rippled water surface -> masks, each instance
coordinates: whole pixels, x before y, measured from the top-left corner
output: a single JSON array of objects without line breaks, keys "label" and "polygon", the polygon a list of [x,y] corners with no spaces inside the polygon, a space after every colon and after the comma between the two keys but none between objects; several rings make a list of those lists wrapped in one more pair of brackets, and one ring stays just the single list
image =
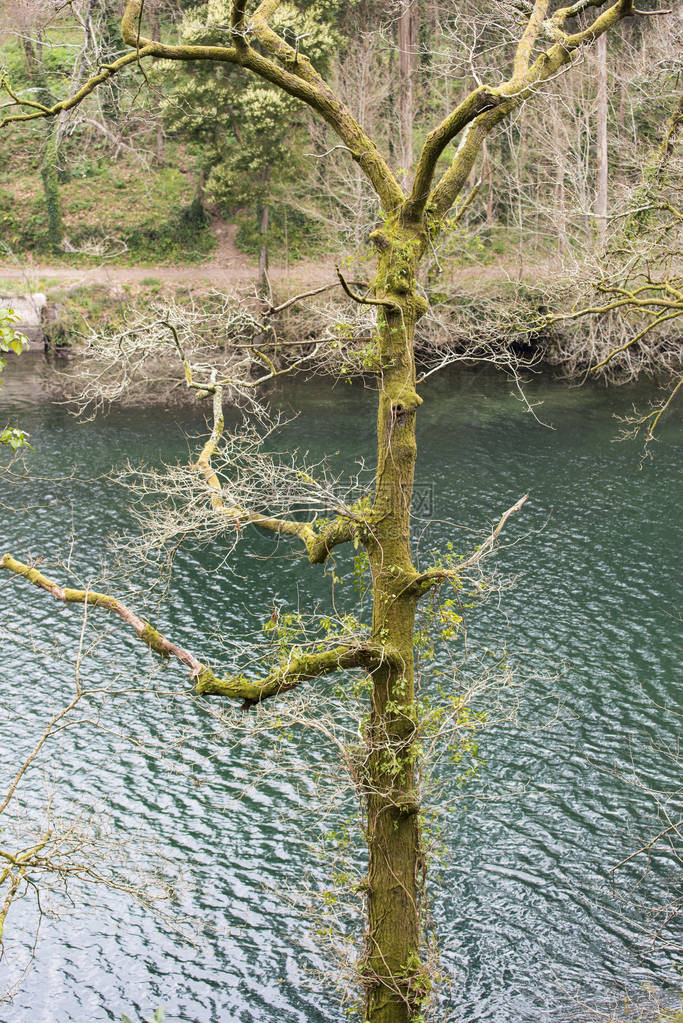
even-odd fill
[{"label": "rippled water surface", "polygon": [[[500,724],[481,739],[485,766],[446,824],[448,856],[433,890],[434,918],[450,983],[437,1018],[454,1023],[556,1023],[584,1019],[652,989],[674,998],[674,952],[647,937],[661,922],[645,914],[670,899],[676,864],[667,853],[655,855],[633,899],[627,890],[643,871],[625,871],[613,891],[609,870],[662,827],[656,804],[679,785],[673,749],[680,720],[681,447],[674,417],[664,426],[652,459],[639,468],[639,446],[613,443],[618,415],[654,396],[647,390],[575,389],[539,377],[529,390],[550,430],[525,413],[503,378],[467,373],[430,380],[419,416],[418,499],[436,521],[419,542],[423,554],[452,540],[460,550],[481,540],[493,519],[528,490],[532,496],[522,515],[509,525],[498,567],[518,580],[498,606],[488,605],[471,626],[472,643],[507,644],[526,680],[516,723]],[[28,820],[53,792],[55,814],[102,813],[120,836],[170,859],[184,916],[193,922],[194,945],[126,899],[95,887],[61,920],[43,919],[33,967],[11,1004],[0,1004],[2,1023],[97,1023],[166,1007],[167,1020],[319,1023],[346,1018],[333,989],[315,976],[321,959],[303,917],[281,894],[308,872],[322,889],[326,868],[316,860],[299,812],[315,798],[305,776],[259,781],[264,756],[257,739],[235,750],[202,708],[182,698],[183,674],[172,667],[154,677],[159,694],[111,699],[99,719],[64,734],[28,778],[20,799]],[[19,558],[69,556],[72,570],[83,582],[99,578],[109,533],[130,527],[127,495],[104,476],[127,458],[152,464],[186,458],[204,424],[190,407],[126,409],[81,425],[51,401],[51,369],[29,356],[11,368],[0,398],[0,419],[18,423],[32,434],[31,483],[4,483],[1,543]],[[218,655],[220,632],[230,644],[268,619],[275,597],[287,608],[329,601],[329,582],[282,544],[272,558],[273,538],[251,534],[222,567],[221,550],[180,552],[169,599],[155,615],[161,630],[200,654]],[[53,711],[69,698],[83,615],[20,581],[2,579],[0,756],[3,778],[10,775]],[[290,383],[272,399],[300,415],[282,434],[281,446],[333,454],[338,465],[373,453],[374,394],[358,386]],[[93,610],[85,644],[106,630],[84,667],[90,684],[115,677],[128,689],[153,663],[135,637]],[[6,926],[7,950],[17,956],[31,939],[29,902],[13,907]],[[302,746],[312,775],[327,772],[330,753],[314,740]],[[146,751],[183,730],[184,738],[159,758]],[[354,590],[342,582],[336,598],[348,603]]]}]

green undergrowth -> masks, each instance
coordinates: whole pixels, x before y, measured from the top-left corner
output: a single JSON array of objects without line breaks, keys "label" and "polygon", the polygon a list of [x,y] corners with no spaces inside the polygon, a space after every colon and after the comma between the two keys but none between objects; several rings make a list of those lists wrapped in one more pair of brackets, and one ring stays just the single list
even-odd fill
[{"label": "green undergrowth", "polygon": [[[96,127],[86,124],[66,129],[57,164],[58,194],[65,243],[56,252],[49,240],[46,203],[41,175],[47,137],[54,123],[40,121],[9,127],[3,131],[3,158],[0,162],[0,240],[4,251],[0,256],[32,257],[72,265],[87,265],[108,261],[126,264],[190,263],[202,260],[216,245],[204,207],[197,203],[197,174],[195,163],[178,142],[167,142],[160,162],[153,153],[153,137],[143,135],[130,146],[124,136],[118,150]],[[23,51],[16,37],[11,35],[0,42],[0,62],[15,89],[39,95],[41,87],[58,96],[68,88],[74,45],[81,37],[74,25],[59,20],[46,30],[45,44],[41,51],[41,78],[30,76]],[[122,100],[122,110],[129,106],[132,116],[144,124],[146,102],[152,102],[131,79]],[[84,112],[96,122],[98,113],[86,106]]]},{"label": "green undergrowth", "polygon": [[[333,243],[337,239],[326,237],[322,225],[294,210],[274,205],[270,212],[269,229],[265,236],[269,258],[278,262],[288,260],[295,261],[324,255],[333,251]],[[237,226],[235,241],[239,248],[246,253],[254,256],[258,255],[264,238],[253,215],[244,211],[237,211],[229,217]]]},{"label": "green undergrowth", "polygon": [[181,152],[176,146],[166,151],[163,165],[145,165],[130,153],[113,162],[108,154],[94,149],[70,160],[66,179],[59,182],[59,193],[66,244],[60,253],[52,251],[48,234],[47,215],[40,174],[41,142],[37,128],[22,134],[16,131],[6,133],[6,159],[0,169],[0,237],[6,250],[18,257],[31,256],[74,265],[98,264],[103,260],[125,264],[192,263],[202,261],[215,248],[215,239],[205,212],[195,201],[196,185],[192,168],[184,169]]}]

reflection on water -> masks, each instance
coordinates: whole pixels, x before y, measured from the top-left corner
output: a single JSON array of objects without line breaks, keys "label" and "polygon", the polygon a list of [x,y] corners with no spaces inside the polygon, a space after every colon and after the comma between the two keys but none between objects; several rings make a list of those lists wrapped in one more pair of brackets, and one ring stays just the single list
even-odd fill
[{"label": "reflection on water", "polygon": [[[419,417],[419,486],[431,501],[434,524],[419,536],[424,554],[452,539],[463,546],[527,490],[532,494],[523,516],[509,526],[499,565],[519,579],[500,609],[488,606],[472,627],[472,642],[506,643],[527,672],[562,670],[551,694],[540,680],[527,682],[517,724],[506,723],[484,738],[486,767],[447,825],[448,860],[433,891],[435,923],[452,985],[444,995],[440,1018],[454,1022],[558,1023],[591,1018],[587,1006],[603,1008],[653,987],[673,991],[673,953],[646,940],[653,923],[611,888],[609,869],[659,829],[654,794],[676,790],[676,765],[665,751],[676,742],[681,707],[676,675],[680,651],[680,447],[672,420],[664,428],[653,459],[639,470],[638,446],[613,443],[616,413],[648,400],[648,389],[604,391],[594,387],[572,390],[541,377],[530,388],[551,431],[525,414],[502,378],[470,373],[431,379]],[[258,747],[232,749],[201,709],[185,700],[147,696],[111,703],[106,731],[87,728],[66,734],[25,797],[27,813],[44,801],[45,787],[54,782],[56,810],[106,809],[123,837],[143,826],[151,849],[170,857],[183,872],[182,909],[198,922],[194,947],[126,900],[96,889],[87,905],[58,922],[44,921],[35,964],[12,1005],[0,1007],[2,1023],[95,1023],[166,1006],[168,1021],[321,1021],[345,1019],[334,992],[316,978],[319,955],[301,917],[279,893],[308,870],[324,884],[324,868],[311,860],[309,837],[299,825],[299,811],[313,796],[293,778],[251,786],[261,767]],[[203,425],[198,411],[178,406],[119,411],[81,426],[50,400],[51,370],[25,356],[0,392],[1,414],[30,431],[35,450],[26,458],[35,479],[26,486],[3,485],[3,500],[24,511],[3,513],[1,543],[18,557],[71,553],[71,570],[81,580],[96,579],[108,554],[106,536],[130,525],[125,494],[105,478],[109,468],[126,460],[184,459]],[[328,584],[319,570],[291,557],[283,546],[271,559],[272,538],[252,535],[232,558],[233,573],[220,566],[221,552],[183,551],[178,558],[170,598],[157,615],[161,629],[200,654],[218,651],[217,631],[232,640],[252,630],[269,615],[275,594],[289,607],[328,600]],[[4,775],[73,686],[72,670],[56,659],[57,648],[74,657],[82,616],[24,585],[1,582],[3,617],[0,742]],[[373,456],[374,395],[359,386],[288,383],[273,399],[300,414],[287,428],[282,442],[343,461]],[[153,662],[128,634],[99,618],[107,632],[89,666],[89,680],[134,679]],[[639,904],[659,905],[667,896],[674,864],[664,855],[654,857],[638,891]],[[121,737],[132,736],[151,745],[181,729],[185,740],[162,760]],[[184,678],[171,666],[156,684],[181,694]],[[18,906],[6,929],[21,937],[26,912]],[[310,743],[305,754],[323,771],[328,752]],[[351,600],[353,590],[342,584],[336,597]]]}]

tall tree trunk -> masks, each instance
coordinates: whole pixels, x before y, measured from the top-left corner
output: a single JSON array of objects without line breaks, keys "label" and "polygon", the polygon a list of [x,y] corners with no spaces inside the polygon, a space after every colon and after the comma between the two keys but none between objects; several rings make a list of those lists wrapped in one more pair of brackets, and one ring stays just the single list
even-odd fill
[{"label": "tall tree trunk", "polygon": [[368,872],[368,926],[363,976],[366,986],[366,1018],[372,1023],[404,1023],[415,1018],[430,986],[421,966],[420,882],[422,859],[418,798],[415,787],[415,740],[417,719],[413,646],[417,596],[409,586],[416,573],[412,560],[410,536],[411,508],[416,451],[415,428],[416,410],[422,402],[415,390],[414,329],[427,305],[415,288],[416,269],[425,247],[425,235],[393,224],[374,234],[379,253],[376,294],[394,303],[380,314],[380,394],[377,424],[378,444],[375,505],[377,522],[368,550],[373,579],[373,635],[392,650],[392,659],[373,675],[371,712],[366,734],[367,746],[363,769],[367,812]]},{"label": "tall tree trunk", "polygon": [[63,231],[59,190],[59,170],[58,166],[60,135],[60,118],[56,118],[54,122],[48,126],[41,168],[41,176],[46,207],[48,237],[50,249],[56,253],[61,249],[63,238]]},{"label": "tall tree trunk", "polygon": [[416,64],[418,23],[417,10],[417,0],[402,0],[398,26],[399,64],[399,125],[401,153],[400,158],[400,179],[406,188],[410,187],[412,176],[412,167],[414,160],[413,144],[414,106],[414,77]]},{"label": "tall tree trunk", "polygon": [[41,30],[37,28],[35,38],[31,39],[25,36],[21,37],[25,56],[27,75],[36,88],[36,99],[40,102],[51,106],[53,101],[47,78],[45,66],[43,59],[43,44]]},{"label": "tall tree trunk", "polygon": [[597,217],[597,231],[600,247],[604,249],[607,237],[608,189],[607,120],[608,116],[607,89],[607,38],[603,34],[597,41],[597,187],[595,212]]},{"label": "tall tree trunk", "polygon": [[486,182],[487,186],[486,208],[486,227],[490,229],[493,225],[493,214],[494,200],[493,177],[488,151],[487,144],[485,140],[482,145],[482,153],[481,176],[482,182]]},{"label": "tall tree trunk", "polygon": [[565,253],[567,246],[567,223],[565,189],[565,169],[563,161],[558,158],[556,166],[555,191],[555,220],[557,231],[557,243],[559,253]]},{"label": "tall tree trunk", "polygon": [[269,288],[267,272],[268,268],[268,255],[267,236],[269,221],[269,206],[266,201],[261,210],[259,222],[259,231],[261,239],[259,254],[258,275],[258,293],[265,296],[268,292]]},{"label": "tall tree trunk", "polygon": [[[164,136],[162,119],[159,111],[156,128],[155,137],[155,153],[157,163],[162,164],[164,153]],[[158,4],[154,4],[151,9],[150,14],[150,37],[156,41],[161,41],[161,26],[160,13]]]},{"label": "tall tree trunk", "polygon": [[21,43],[24,51],[27,74],[30,80],[36,77],[37,64],[38,64],[34,47],[32,40],[23,34],[21,37]]}]

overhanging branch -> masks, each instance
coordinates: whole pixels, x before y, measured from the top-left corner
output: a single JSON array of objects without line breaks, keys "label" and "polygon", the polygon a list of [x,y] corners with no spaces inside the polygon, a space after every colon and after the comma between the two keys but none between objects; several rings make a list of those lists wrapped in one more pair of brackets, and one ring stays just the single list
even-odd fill
[{"label": "overhanging branch", "polygon": [[219,679],[208,669],[198,679],[196,688],[199,695],[215,695],[244,700],[243,710],[268,698],[292,690],[304,682],[343,669],[362,668],[371,672],[391,659],[389,651],[377,645],[360,643],[356,645],[344,644],[323,651],[311,652],[293,652],[286,664],[274,669],[263,679],[252,682],[241,676],[228,679]]},{"label": "overhanging branch", "polygon": [[497,539],[509,518],[514,514],[520,511],[529,497],[528,493],[503,513],[498,523],[484,543],[468,558],[450,569],[440,567],[431,569],[421,574],[414,579],[410,587],[420,595],[423,595],[435,586],[447,581],[456,582],[461,579],[464,572],[476,566],[493,548]]},{"label": "overhanging branch", "polygon": [[62,587],[36,569],[5,554],[0,560],[0,568],[25,579],[63,603],[75,603],[104,608],[132,627],[139,638],[154,651],[167,658],[173,657],[190,670],[190,676],[198,695],[216,695],[242,701],[245,709],[266,699],[295,688],[304,682],[341,669],[362,668],[370,672],[391,659],[391,652],[378,644],[350,641],[325,650],[310,652],[301,651],[293,652],[286,664],[274,668],[264,679],[253,681],[241,674],[219,678],[212,669],[186,650],[168,639],[115,597],[90,590]]},{"label": "overhanging branch", "polygon": [[104,608],[132,627],[140,639],[154,651],[168,658],[173,657],[190,669],[190,678],[195,679],[206,667],[192,654],[168,640],[115,597],[87,589],[78,589],[61,586],[44,575],[37,569],[15,559],[6,553],[0,560],[0,568],[26,579],[34,585],[44,590],[63,603],[75,603]]}]

